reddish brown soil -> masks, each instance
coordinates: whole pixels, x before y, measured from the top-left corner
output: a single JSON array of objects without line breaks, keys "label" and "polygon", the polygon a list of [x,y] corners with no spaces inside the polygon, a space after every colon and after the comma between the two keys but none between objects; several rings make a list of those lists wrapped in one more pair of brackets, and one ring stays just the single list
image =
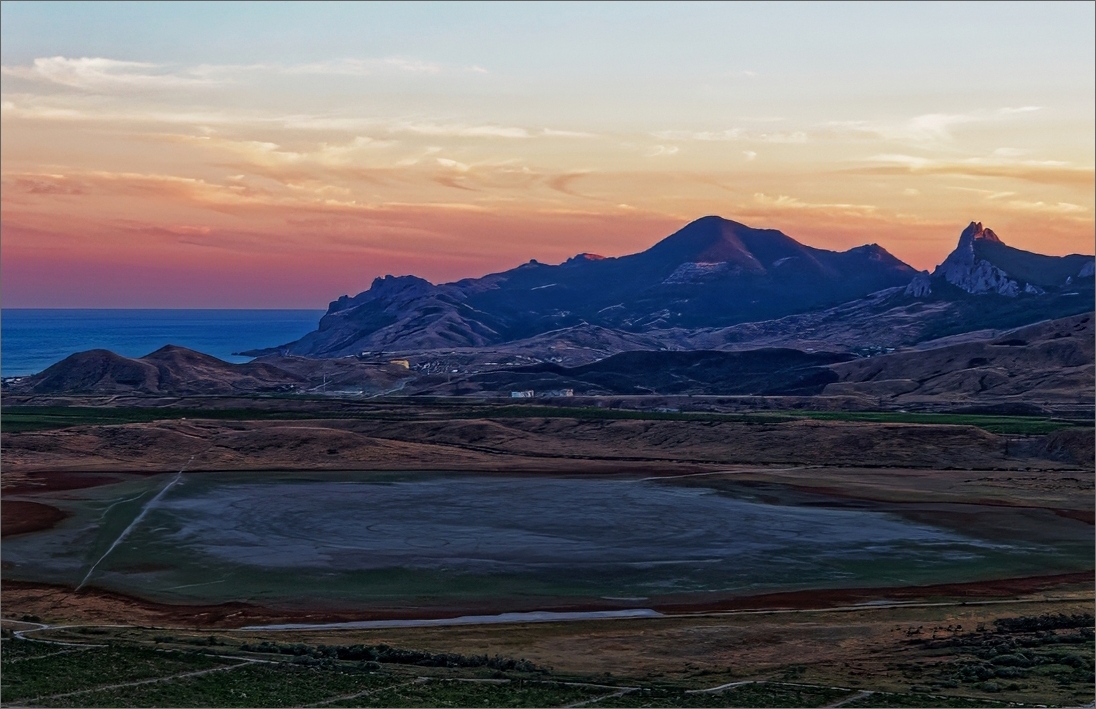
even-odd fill
[{"label": "reddish brown soil", "polygon": [[52,506],[34,502],[10,500],[2,500],[0,504],[0,537],[4,537],[47,529],[55,525],[67,516],[65,512]]},{"label": "reddish brown soil", "polygon": [[99,474],[95,474],[49,471],[30,471],[26,472],[4,472],[2,488],[5,494],[16,495],[87,488],[120,482],[121,478]]},{"label": "reddish brown soil", "polygon": [[1004,455],[1004,439],[973,427],[800,420],[758,425],[732,421],[589,420],[525,418],[511,419],[247,421],[177,420],[109,426],[78,426],[62,430],[3,433],[5,475],[15,471],[174,472],[190,459],[188,471],[247,470],[497,470],[560,471],[594,465],[632,466],[640,463],[673,466],[709,464],[871,466],[973,470],[1032,468],[1044,470],[1070,468],[1064,463],[1040,459],[1017,460]]},{"label": "reddish brown soil", "polygon": [[[159,603],[105,590],[88,588],[77,593],[65,586],[5,581],[2,590],[5,615],[32,613],[52,622],[59,621],[164,626],[188,626],[229,629],[243,626],[282,623],[329,623],[366,620],[441,618],[529,609],[467,606],[458,608],[341,610],[317,608],[269,608],[238,602],[210,605],[175,605]],[[1094,571],[1077,573],[966,583],[877,589],[829,589],[776,593],[716,600],[686,599],[676,602],[652,604],[653,608],[668,615],[744,610],[820,609],[862,604],[872,601],[914,602],[947,599],[1011,598],[1060,590],[1092,589]],[[611,605],[596,603],[563,603],[537,609],[561,611],[590,611],[611,609]]]},{"label": "reddish brown soil", "polygon": [[1084,522],[1090,525],[1096,525],[1096,513],[1092,510],[1055,509],[1054,512],[1059,516]]},{"label": "reddish brown soil", "polygon": [[1006,598],[1046,592],[1056,588],[1087,585],[1090,589],[1096,579],[1096,571],[1021,578],[950,584],[889,588],[826,589],[785,592],[733,598],[710,602],[655,605],[656,610],[666,613],[682,613],[711,611],[824,608],[860,604],[871,601],[909,602],[945,598]]}]

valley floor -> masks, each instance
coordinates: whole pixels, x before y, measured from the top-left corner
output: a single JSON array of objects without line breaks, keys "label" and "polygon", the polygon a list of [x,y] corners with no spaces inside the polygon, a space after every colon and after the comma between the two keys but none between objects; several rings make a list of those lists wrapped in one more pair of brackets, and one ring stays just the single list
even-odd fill
[{"label": "valley floor", "polygon": [[[435,627],[244,631],[242,626],[401,617],[400,613],[235,601],[202,604],[158,603],[99,588],[14,580],[5,562],[3,589],[3,704],[50,706],[926,706],[1083,705],[1093,702],[1093,565],[959,583],[670,597],[658,599],[658,617]],[[196,409],[101,409],[103,421],[79,408],[4,408],[2,489],[4,542],[51,534],[68,520],[57,495],[77,498],[106,486],[143,485],[148,476],[182,469],[197,479],[230,471],[253,476],[265,471],[435,471],[509,475],[672,478],[675,489],[748,490],[768,505],[874,510],[981,539],[1022,537],[1037,545],[1093,537],[1092,428],[1060,420],[999,417],[959,420],[812,417],[801,412],[689,415],[639,412],[485,409],[479,404],[402,404],[349,413],[336,402],[305,411],[257,400],[250,409],[231,401]],[[430,611],[436,616],[493,610],[472,606]]]}]

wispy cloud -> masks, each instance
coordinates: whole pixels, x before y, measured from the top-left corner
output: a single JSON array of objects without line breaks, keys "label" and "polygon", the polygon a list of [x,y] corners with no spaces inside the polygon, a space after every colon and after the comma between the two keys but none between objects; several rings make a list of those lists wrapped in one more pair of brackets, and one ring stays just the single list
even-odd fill
[{"label": "wispy cloud", "polygon": [[1051,184],[1091,185],[1094,180],[1094,168],[1074,166],[1062,161],[1048,160],[1015,160],[998,155],[988,158],[971,158],[959,160],[946,160],[901,154],[882,154],[868,157],[865,162],[878,164],[878,167],[860,168],[852,171],[880,174],[901,174],[905,173],[983,177],[1014,178],[1034,182]]},{"label": "wispy cloud", "polygon": [[244,111],[237,113],[183,110],[177,112],[149,109],[140,106],[105,108],[60,102],[48,97],[24,97],[18,101],[4,100],[1,110],[10,117],[38,120],[67,121],[161,123],[175,125],[271,128],[324,132],[373,133],[368,139],[374,147],[385,143],[384,135],[406,134],[442,138],[495,139],[517,140],[539,138],[589,139],[599,137],[590,132],[493,124],[468,124],[421,122],[350,116],[294,114],[290,115]]},{"label": "wispy cloud", "polygon": [[263,65],[263,68],[287,74],[301,74],[343,76],[373,76],[387,72],[394,72],[435,76],[447,73],[460,73],[487,74],[487,70],[479,66],[466,66],[454,67],[419,59],[395,56],[382,58],[346,58],[293,65]]},{"label": "wispy cloud", "polygon": [[1077,215],[1087,213],[1089,209],[1079,205],[1065,202],[1049,203],[1042,201],[1011,200],[1006,203],[1009,208],[1019,211],[1028,212],[1070,215]]},{"label": "wispy cloud", "polygon": [[471,169],[469,165],[451,159],[443,158],[437,158],[436,161],[441,166],[460,172],[467,172]]},{"label": "wispy cloud", "polygon": [[51,83],[91,92],[162,89],[208,86],[221,82],[208,76],[201,76],[188,72],[176,72],[163,65],[142,62],[124,61],[98,57],[70,58],[57,56],[46,58],[36,58],[30,66],[2,66],[0,70],[4,76]]},{"label": "wispy cloud", "polygon": [[138,90],[193,88],[243,83],[247,74],[270,73],[292,76],[374,77],[386,74],[432,76],[463,74],[487,74],[487,70],[479,66],[454,67],[409,57],[359,58],[343,58],[325,61],[296,64],[206,64],[183,68],[160,64],[95,57],[74,58],[55,56],[37,58],[29,65],[6,66],[0,67],[4,76],[68,87],[89,92],[116,92]]},{"label": "wispy cloud", "polygon": [[877,211],[877,207],[873,205],[842,203],[815,203],[802,201],[797,198],[785,195],[780,195],[775,197],[760,193],[755,193],[752,200],[757,204],[769,208],[784,210],[816,210],[830,212],[837,211],[860,215]]},{"label": "wispy cloud", "polygon": [[662,140],[715,142],[732,141],[747,141],[777,143],[804,143],[808,141],[808,134],[802,131],[782,132],[752,132],[737,128],[718,131],[700,131],[668,130],[653,132],[652,136]]},{"label": "wispy cloud", "polygon": [[745,133],[740,129],[736,128],[719,131],[701,131],[669,130],[657,131],[650,134],[654,137],[662,140],[677,141],[684,141],[688,140],[703,141],[730,141],[742,139]]},{"label": "wispy cloud", "polygon": [[954,191],[968,192],[981,195],[987,200],[996,200],[1015,195],[1015,191],[997,191],[959,185],[953,185],[948,188]]},{"label": "wispy cloud", "polygon": [[406,132],[429,136],[448,137],[495,138],[505,138],[520,139],[530,137],[530,132],[524,128],[511,126],[485,125],[470,126],[464,125],[448,125],[429,123],[398,123],[386,127],[389,132]]},{"label": "wispy cloud", "polygon": [[598,134],[580,131],[562,130],[547,128],[541,129],[541,135],[548,137],[579,138],[592,138],[599,137],[596,135]]},{"label": "wispy cloud", "polygon": [[832,121],[823,126],[825,131],[920,145],[946,143],[954,140],[956,130],[963,126],[1005,120],[1018,114],[1026,114],[1041,110],[1039,106],[1025,106],[1018,108],[1005,108],[989,111],[978,111],[966,113],[930,113],[918,115],[905,120],[895,121],[874,121],[866,120],[844,121]]},{"label": "wispy cloud", "polygon": [[66,195],[70,196],[83,195],[87,193],[87,187],[76,180],[69,179],[66,175],[56,174],[12,173],[3,175],[2,180],[6,194],[48,195],[55,196]]}]

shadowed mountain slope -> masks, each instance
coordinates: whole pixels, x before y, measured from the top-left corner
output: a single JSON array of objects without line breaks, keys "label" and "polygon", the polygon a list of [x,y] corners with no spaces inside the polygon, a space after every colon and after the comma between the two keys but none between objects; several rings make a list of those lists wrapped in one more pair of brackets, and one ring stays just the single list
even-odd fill
[{"label": "shadowed mountain slope", "polygon": [[827,384],[838,381],[838,377],[827,365],[852,360],[854,355],[831,353],[807,353],[796,350],[771,348],[742,352],[688,351],[668,352],[637,351],[621,353],[587,365],[569,368],[551,364],[542,364],[476,375],[469,379],[488,391],[525,390],[543,391],[573,389],[575,393],[648,394],[805,395],[819,394]]},{"label": "shadowed mountain slope", "polygon": [[944,400],[975,403],[980,401],[1091,404],[1096,386],[1096,317],[1090,313],[1039,323],[1005,333],[995,338],[960,342],[935,348],[861,359],[832,366],[841,380],[826,387],[825,393],[832,395],[863,394],[906,404]]},{"label": "shadowed mountain slope", "polygon": [[21,392],[38,394],[71,393],[111,394],[116,393],[166,394],[173,395],[220,394],[285,390],[303,382],[305,378],[266,363],[230,364],[211,356],[180,347],[169,345],[141,358],[128,358],[106,350],[92,350],[72,355],[34,376],[21,381],[18,388]]},{"label": "shadowed mountain slope", "polygon": [[762,346],[787,346],[867,352],[889,347],[900,347],[977,331],[1003,330],[1092,311],[1095,299],[1092,255],[1047,256],[1009,247],[991,230],[973,222],[961,234],[958,245],[933,272],[920,272],[905,288],[886,289],[827,308],[822,308],[769,320],[746,322],[721,328],[680,329],[675,332],[648,332],[649,336],[697,349],[741,349]]},{"label": "shadowed mountain slope", "polygon": [[705,217],[692,223],[643,252],[618,258],[598,258],[583,254],[554,267],[532,261],[509,271],[437,286],[412,276],[377,278],[367,292],[334,301],[316,332],[276,350],[298,355],[328,357],[378,350],[403,350],[474,347],[513,341],[580,325],[590,325],[636,333],[654,329],[714,327],[767,319],[841,303],[888,287],[905,286],[916,272],[875,244],[839,253],[805,246],[778,231],[754,229],[719,217]]}]

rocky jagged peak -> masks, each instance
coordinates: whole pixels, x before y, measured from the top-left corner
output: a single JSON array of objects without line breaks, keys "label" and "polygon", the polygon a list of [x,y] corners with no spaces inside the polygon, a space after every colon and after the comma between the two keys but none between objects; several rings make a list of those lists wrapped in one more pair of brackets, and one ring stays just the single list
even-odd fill
[{"label": "rocky jagged peak", "polygon": [[[1011,297],[1017,296],[1021,292],[1020,284],[1002,269],[977,254],[975,247],[976,241],[999,243],[1004,244],[992,230],[986,228],[979,222],[971,222],[961,235],[957,247],[932,273],[932,278],[940,278],[972,294],[994,293]],[[925,283],[912,284],[906,293],[913,294],[910,289],[923,291]]]},{"label": "rocky jagged peak", "polygon": [[424,279],[414,276],[397,276],[388,275],[375,278],[369,290],[352,297],[344,295],[329,304],[328,315],[353,308],[367,301],[379,300],[388,301],[412,299],[426,295],[437,289],[435,285]]},{"label": "rocky jagged peak", "polygon": [[1006,272],[976,255],[974,245],[976,240],[1000,242],[999,238],[990,230],[983,227],[981,223],[972,222],[961,234],[957,247],[933,272],[933,277],[941,277],[948,282],[972,294],[991,293],[1014,297],[1020,292],[1019,284],[1008,276]]},{"label": "rocky jagged peak", "polygon": [[989,228],[984,228],[981,222],[974,222],[972,221],[962,233],[960,239],[960,246],[964,245],[964,241],[970,242],[972,245],[974,241],[982,241],[1002,243],[1000,238]]},{"label": "rocky jagged peak", "polygon": [[974,237],[977,240],[989,242],[1003,243],[999,237],[990,229],[986,228],[979,234]]},{"label": "rocky jagged peak", "polygon": [[921,297],[929,296],[932,292],[932,280],[928,271],[920,271],[913,279],[906,288],[904,292],[906,296]]},{"label": "rocky jagged peak", "polygon": [[576,255],[568,259],[565,263],[574,263],[605,260],[604,256],[597,254],[584,252]]},{"label": "rocky jagged peak", "polygon": [[424,279],[413,275],[399,276],[386,275],[383,278],[379,277],[375,278],[369,290],[378,295],[401,292],[411,289],[430,289],[434,287],[430,282]]}]

